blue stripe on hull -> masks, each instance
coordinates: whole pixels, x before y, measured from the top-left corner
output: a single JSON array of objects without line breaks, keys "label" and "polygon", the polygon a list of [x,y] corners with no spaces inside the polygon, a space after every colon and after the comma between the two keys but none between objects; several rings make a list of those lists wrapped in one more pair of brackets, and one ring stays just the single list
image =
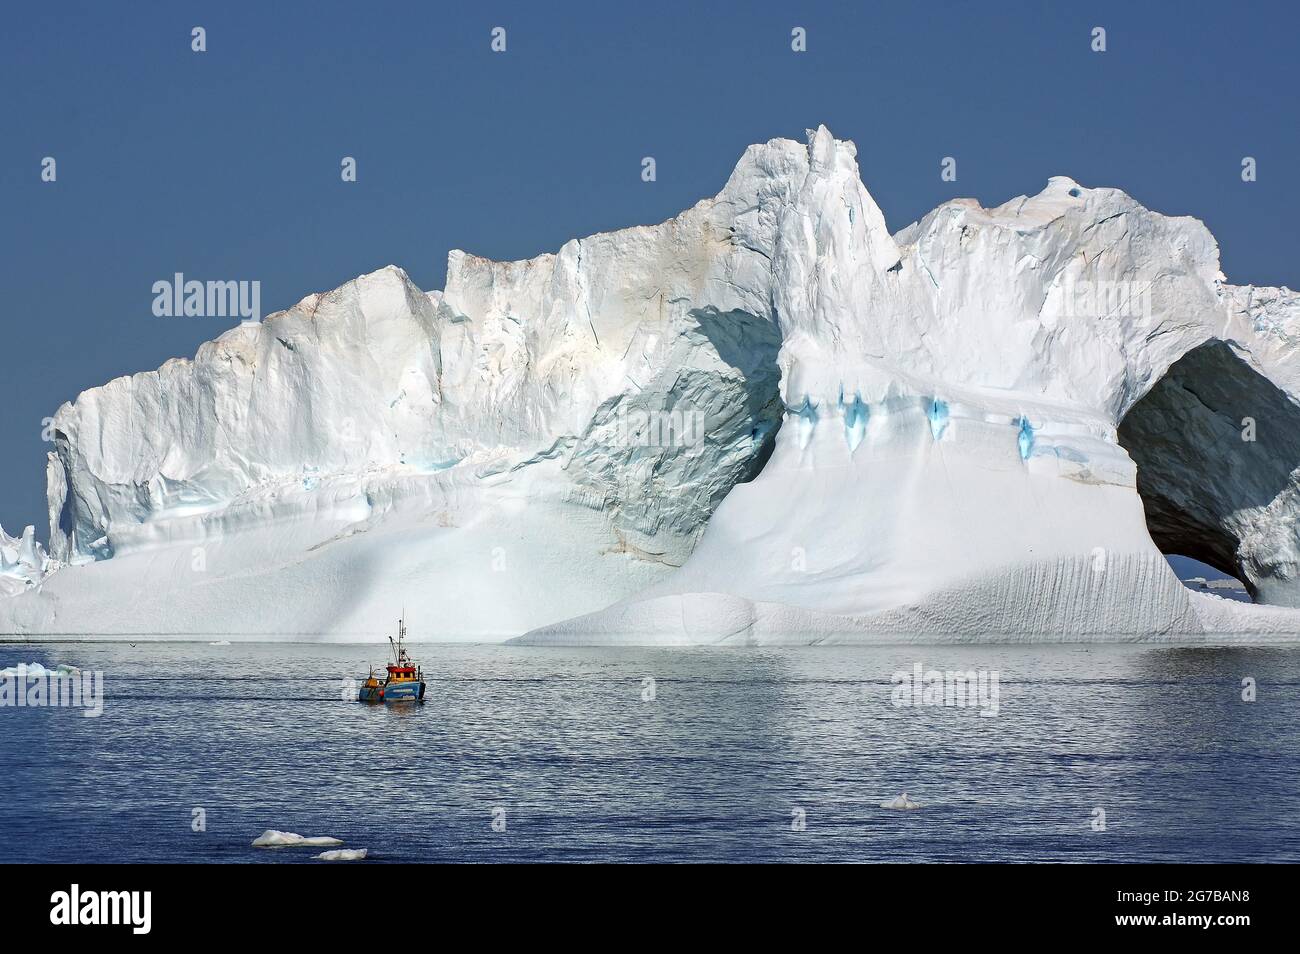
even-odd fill
[{"label": "blue stripe on hull", "polygon": [[381,688],[370,688],[362,687],[358,693],[358,700],[364,702],[375,702],[394,703],[399,702],[422,701],[425,687],[423,683],[410,682],[394,684]]},{"label": "blue stripe on hull", "polygon": [[422,683],[400,683],[393,685],[385,687],[384,696],[384,702],[417,701],[422,697]]}]

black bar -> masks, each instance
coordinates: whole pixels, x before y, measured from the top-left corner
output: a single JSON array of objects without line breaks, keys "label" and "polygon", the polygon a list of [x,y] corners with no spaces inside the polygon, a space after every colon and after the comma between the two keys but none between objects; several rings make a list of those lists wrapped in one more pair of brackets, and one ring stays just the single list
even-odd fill
[{"label": "black bar", "polygon": [[[776,919],[799,931],[848,926],[861,938],[904,926],[936,942],[958,930],[970,942],[983,930],[1069,939],[1110,937],[1187,939],[1195,935],[1227,942],[1285,928],[1294,872],[1287,866],[1221,865],[962,865],[838,866],[824,870],[765,870],[691,871],[591,871],[589,865],[567,873],[463,865],[456,871],[358,864],[347,867],[280,870],[280,866],[34,866],[8,869],[18,884],[7,905],[6,941],[28,937],[133,943],[264,939],[276,937],[343,943],[358,941],[393,918],[425,930],[431,919],[484,940],[509,924],[537,923],[553,934],[557,919],[571,919],[574,934],[584,933],[589,917],[615,916],[647,930],[712,910],[737,926],[764,930]],[[132,925],[54,925],[52,896],[75,885],[80,892],[150,892],[148,933],[137,933]]]}]

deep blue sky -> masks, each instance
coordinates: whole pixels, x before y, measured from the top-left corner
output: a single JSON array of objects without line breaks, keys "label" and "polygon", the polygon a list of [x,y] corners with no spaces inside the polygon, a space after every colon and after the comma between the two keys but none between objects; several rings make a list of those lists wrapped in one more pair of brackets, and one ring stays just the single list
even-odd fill
[{"label": "deep blue sky", "polygon": [[[857,141],[863,177],[895,231],[951,196],[974,196],[988,206],[1040,188],[1053,173],[1124,189],[1154,210],[1200,216],[1218,237],[1231,281],[1294,285],[1300,281],[1300,104],[1295,43],[1300,14],[1288,3],[768,2],[621,3],[147,2],[99,0],[87,3],[7,2],[0,31],[0,376],[0,520],[9,531],[33,521],[45,536],[42,419],[81,390],[194,350],[234,322],[220,319],[160,319],[151,315],[152,283],[177,271],[199,279],[259,279],[266,314],[388,263],[399,263],[424,289],[442,287],[447,250],[458,247],[501,260],[532,256],[583,234],[667,218],[720,188],[745,146],[825,122],[837,136]],[[338,165],[345,154],[358,158],[359,183],[342,184]],[[941,182],[938,163],[949,154],[959,160],[956,183]],[[790,29],[808,28],[809,52],[790,52]],[[489,30],[507,27],[508,52],[491,53]],[[207,28],[208,53],[190,52],[190,29]],[[1259,182],[1241,182],[1240,160],[1257,157]],[[43,156],[58,159],[58,182],[39,181]],[[1090,51],[1090,30],[1107,28],[1108,52]],[[657,159],[658,182],[641,182],[640,159]]]}]

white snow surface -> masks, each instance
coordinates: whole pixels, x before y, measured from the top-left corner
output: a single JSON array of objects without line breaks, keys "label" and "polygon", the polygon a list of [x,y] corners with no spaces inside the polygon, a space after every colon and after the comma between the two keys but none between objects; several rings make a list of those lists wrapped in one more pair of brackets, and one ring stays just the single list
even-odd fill
[{"label": "white snow surface", "polygon": [[[503,264],[452,251],[445,292],[423,293],[391,266],[202,345],[197,355],[87,391],[57,411],[48,463],[50,546],[0,537],[1,633],[216,634],[233,638],[380,638],[404,606],[417,638],[500,639],[524,633],[524,642],[698,644],[1050,639],[1279,640],[1300,633],[1300,445],[1285,437],[1300,418],[1300,296],[1288,289],[1227,285],[1213,237],[1199,220],[1152,213],[1123,193],[1053,177],[1042,192],[989,209],[954,199],[893,236],[860,178],[854,146],[819,127],[802,143],[781,139],[748,148],[722,192],[667,222],[570,241],[556,254]],[[1201,544],[1272,606],[1254,606],[1187,591],[1169,569],[1151,534],[1184,553]]]}]

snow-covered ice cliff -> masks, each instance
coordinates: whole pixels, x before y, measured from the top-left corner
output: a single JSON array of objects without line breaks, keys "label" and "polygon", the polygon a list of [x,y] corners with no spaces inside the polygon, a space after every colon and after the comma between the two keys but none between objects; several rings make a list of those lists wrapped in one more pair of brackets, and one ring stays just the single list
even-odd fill
[{"label": "snow-covered ice cliff", "polygon": [[[721,193],[663,224],[572,240],[556,254],[505,264],[452,252],[445,292],[421,293],[398,268],[384,269],[204,345],[195,356],[88,391],[58,411],[49,463],[50,546],[0,565],[0,632],[378,637],[403,605],[426,636],[554,642],[792,642],[897,639],[1286,638],[1300,631],[1297,471],[1300,460],[1300,296],[1288,290],[1227,285],[1214,240],[1199,220],[1157,215],[1117,190],[1086,188],[1064,177],[994,209],[955,199],[893,236],[858,174],[854,147],[819,128],[803,144],[781,139],[748,149]],[[1182,588],[1160,550],[1199,557],[1237,575],[1266,606],[1232,604]]]}]

